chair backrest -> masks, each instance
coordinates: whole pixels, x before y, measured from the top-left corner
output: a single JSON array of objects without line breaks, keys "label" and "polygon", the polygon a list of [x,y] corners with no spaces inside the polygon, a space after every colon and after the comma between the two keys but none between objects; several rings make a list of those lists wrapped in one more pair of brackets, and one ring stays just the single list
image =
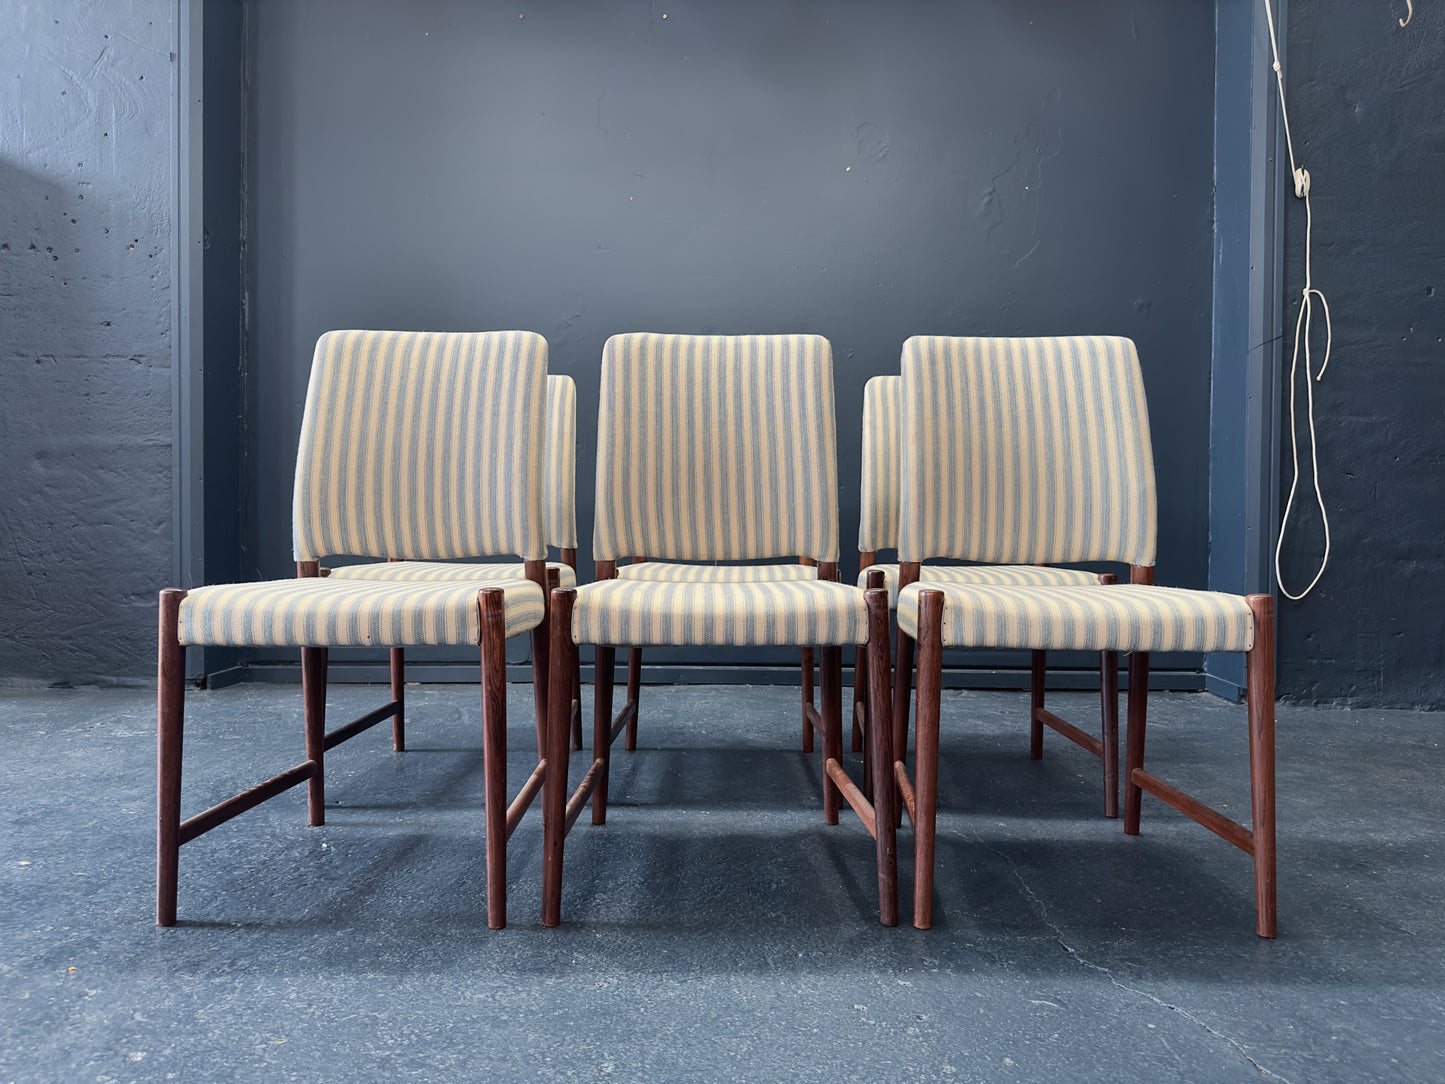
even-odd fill
[{"label": "chair backrest", "polygon": [[899,535],[902,383],[901,375],[884,375],[871,378],[865,385],[863,407],[861,462],[861,501],[859,535],[859,552],[874,552],[897,548]]},{"label": "chair backrest", "polygon": [[836,430],[831,348],[827,340],[813,335],[721,336],[626,334],[611,337],[604,347],[599,408],[594,555],[598,561],[637,556],[682,560],[740,560],[797,555],[827,562],[837,561]]},{"label": "chair backrest", "polygon": [[1096,560],[1153,565],[1156,545],[1155,481],[1144,389],[1134,343],[1118,337],[997,338],[914,337],[904,343],[899,559],[908,563],[943,557],[994,563],[1033,563]]},{"label": "chair backrest", "polygon": [[390,331],[336,331],[322,335],[316,347],[301,430],[293,504],[293,547],[298,562],[336,555],[436,559],[514,554],[528,561],[545,557],[543,495],[547,344],[532,332],[428,333]]},{"label": "chair backrest", "polygon": [[545,456],[546,476],[544,495],[547,544],[563,549],[577,548],[576,493],[576,385],[570,376],[548,374],[547,431]]}]

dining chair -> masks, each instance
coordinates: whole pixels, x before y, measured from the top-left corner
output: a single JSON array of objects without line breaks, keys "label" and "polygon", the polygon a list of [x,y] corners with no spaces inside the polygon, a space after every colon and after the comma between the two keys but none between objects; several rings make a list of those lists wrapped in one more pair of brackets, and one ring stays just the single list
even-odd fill
[{"label": "dining chair", "polygon": [[[560,586],[575,586],[577,564],[576,473],[576,384],[570,376],[549,374],[547,378],[544,498],[547,546],[559,549],[559,561],[546,563],[547,570],[556,572]],[[337,580],[398,581],[481,584],[526,578],[525,565],[511,562],[420,561],[391,558],[385,561],[353,564],[324,570],[321,574]],[[391,701],[365,717],[374,723],[392,717],[394,750],[404,751],[405,649],[399,646],[389,650]],[[533,686],[539,736],[545,727],[542,709],[546,688]],[[572,738],[574,750],[583,748],[580,713],[574,721]],[[472,559],[486,554],[469,554]]]},{"label": "dining chair", "polygon": [[[1129,652],[1124,812],[1125,833],[1139,833],[1142,792],[1147,791],[1251,855],[1254,867],[1256,930],[1262,938],[1276,936],[1273,599],[1154,586],[1156,503],[1154,467],[1143,382],[1133,342],[1115,337],[1005,339],[916,337],[904,343],[899,555],[903,580],[896,609],[901,643],[918,642],[916,775],[896,756],[893,771],[915,830],[914,926],[928,929],[932,921],[942,649],[950,647]],[[1246,654],[1252,826],[1246,828],[1143,768],[1149,657],[1157,651],[1234,652]],[[1031,562],[1046,553],[1068,560],[1121,562],[1130,566],[1130,583],[1098,587],[919,583],[915,572],[923,562],[941,557],[990,562]],[[899,685],[908,682],[900,653]]]},{"label": "dining chair", "polygon": [[[821,711],[805,704],[804,713],[821,741],[824,821],[836,825],[841,801],[846,799],[875,837],[880,923],[897,923],[896,853],[891,785],[885,780],[867,800],[841,765],[841,644],[886,643],[887,597],[838,583],[836,430],[831,349],[827,340],[814,335],[712,336],[626,334],[611,337],[604,346],[599,407],[594,553],[598,563],[595,583],[553,591],[552,700],[560,696],[581,644],[595,644],[593,760],[569,799],[564,772],[547,773],[543,905],[546,926],[560,922],[563,848],[567,833],[589,799],[594,825],[606,821],[611,744],[632,717],[612,714],[614,658],[618,646],[820,646]],[[632,553],[677,562],[772,560],[802,553],[817,562],[817,578],[780,580],[645,580],[617,576],[617,561]],[[551,700],[548,764],[566,754],[565,709]],[[886,651],[876,679],[879,713],[887,711]],[[876,728],[874,756],[885,762],[884,728]]]},{"label": "dining chair", "polygon": [[[861,459],[862,464],[858,586],[867,588],[871,577],[888,591],[891,606],[896,608],[901,576],[899,563],[879,563],[879,552],[898,549],[902,444],[902,376],[883,375],[870,378],[864,389]],[[1043,732],[1046,725],[1101,759],[1103,767],[1104,815],[1110,818],[1118,817],[1118,654],[1101,651],[1099,663],[1101,710],[1100,738],[1095,738],[1045,708],[1047,653],[1038,649],[1031,656],[1030,755],[1035,761],[1043,757]],[[1046,562],[1066,559],[1045,548],[1035,553],[1039,564],[922,565],[916,575],[925,583],[1084,586],[1115,583],[1115,574],[1049,566]],[[867,667],[855,671],[852,740],[853,751],[863,750],[868,721]],[[907,711],[909,684],[900,680],[894,687],[903,711]],[[865,793],[871,784],[871,764],[865,763]],[[899,673],[911,674],[911,658],[906,661]],[[912,645],[900,639],[900,650],[907,654]],[[906,737],[906,725],[894,737]]]},{"label": "dining chair", "polygon": [[[328,648],[472,644],[481,660],[488,922],[496,928],[506,922],[506,841],[542,785],[547,766],[540,762],[511,808],[506,805],[506,638],[531,631],[534,670],[544,691],[548,669],[542,487],[547,350],[545,340],[531,332],[437,333],[342,331],[324,334],[316,346],[302,421],[293,494],[293,548],[299,576],[295,579],[163,590],[159,606],[157,923],[166,927],[176,922],[180,846],[302,782],[307,783],[309,824],[324,824],[324,753],[390,714],[384,708],[327,733],[326,696]],[[181,816],[185,649],[188,644],[301,648],[304,754],[302,763],[182,821]],[[349,580],[320,576],[320,560],[333,554],[436,561],[476,554],[512,554],[524,560],[525,577],[480,583]]]}]

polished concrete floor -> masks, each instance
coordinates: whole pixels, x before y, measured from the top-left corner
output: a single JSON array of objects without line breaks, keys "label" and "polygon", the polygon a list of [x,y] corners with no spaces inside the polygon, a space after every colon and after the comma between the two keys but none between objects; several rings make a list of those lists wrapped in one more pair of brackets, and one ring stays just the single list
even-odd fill
[{"label": "polished concrete floor", "polygon": [[[1,694],[0,1081],[428,1080],[965,1081],[1445,1081],[1445,765],[1438,714],[1281,707],[1279,714],[1279,941],[1255,938],[1248,857],[1147,796],[1140,838],[1102,817],[1097,760],[1054,737],[1042,762],[1029,761],[1021,693],[945,693],[937,897],[932,931],[878,927],[871,841],[856,820],[821,824],[818,760],[800,754],[796,692],[780,687],[646,687],[639,750],[616,754],[608,825],[580,822],[569,840],[562,928],[539,926],[540,817],[533,811],[512,838],[509,928],[491,933],[485,924],[479,698],[471,687],[412,688],[408,753],[393,754],[381,727],[329,754],[326,827],[306,828],[301,789],[269,802],[182,849],[179,926],[153,926],[154,701],[141,690]],[[187,695],[186,813],[299,760],[298,690],[290,687],[245,686]],[[1149,767],[1248,819],[1244,709],[1203,695],[1153,697]],[[533,740],[529,688],[514,686],[510,700],[513,786],[525,776]],[[333,687],[332,721],[373,706],[377,688]],[[1096,698],[1060,694],[1050,704],[1078,721],[1094,717]],[[911,899],[911,835],[900,836],[905,915]]]}]

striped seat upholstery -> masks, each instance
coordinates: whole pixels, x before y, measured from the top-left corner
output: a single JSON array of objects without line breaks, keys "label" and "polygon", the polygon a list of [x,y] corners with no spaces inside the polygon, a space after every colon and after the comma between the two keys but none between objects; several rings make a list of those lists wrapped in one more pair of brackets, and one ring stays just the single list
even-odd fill
[{"label": "striped seat upholstery", "polygon": [[511,553],[527,561],[545,558],[543,487],[547,357],[545,340],[531,332],[421,333],[386,331],[343,331],[324,334],[317,344],[300,437],[293,511],[294,552],[299,562],[335,555],[439,559]]},{"label": "striped seat upholstery", "polygon": [[[1098,574],[1084,570],[1033,565],[993,565],[959,566],[928,565],[920,567],[920,583],[1040,586],[1097,586],[1099,582]],[[899,574],[899,564],[879,564],[861,570],[858,580],[858,587],[866,589],[868,572],[875,570],[883,571],[891,606],[897,606]]]},{"label": "striped seat upholstery", "polygon": [[[403,561],[399,562],[381,562],[345,566],[331,570],[328,578],[332,580],[357,580],[391,582],[410,581],[424,583],[471,583],[477,588],[492,582],[525,579],[525,566],[517,563],[458,563]],[[576,575],[572,568],[560,562],[548,562],[546,568],[558,571],[560,587],[572,587],[576,585]]]},{"label": "striped seat upholstery", "polygon": [[910,481],[900,494],[899,560],[918,563],[939,557],[995,564],[1106,561],[1152,566],[1157,538],[1155,484],[1143,384],[1133,342],[1119,337],[1030,338],[1026,339],[917,337],[905,341],[902,358],[902,477]]},{"label": "striped seat upholstery", "polygon": [[1119,651],[1247,652],[1253,647],[1254,630],[1251,611],[1244,597],[1222,593],[1135,585],[1083,587],[1044,587],[936,584],[914,584],[901,591],[897,610],[900,629],[917,639],[919,599],[924,590],[938,590],[944,595],[942,637],[944,646]]},{"label": "striped seat upholstery", "polygon": [[[480,616],[477,584],[353,581],[314,577],[261,583],[209,586],[192,590],[180,604],[179,637],[181,644],[276,646],[388,646],[480,644]],[[512,580],[498,586],[504,590],[505,635],[509,637],[536,627],[545,616],[542,588],[529,580]]]},{"label": "striped seat upholstery", "polygon": [[867,641],[867,617],[863,593],[847,585],[813,580],[773,581],[747,583],[689,583],[611,579],[579,587],[573,612],[572,634],[575,642],[611,645],[738,646],[857,644]]},{"label": "striped seat upholstery", "polygon": [[646,561],[617,567],[617,577],[621,579],[655,582],[716,583],[749,583],[779,581],[817,580],[817,567],[799,564],[733,565],[689,564],[674,562]]}]

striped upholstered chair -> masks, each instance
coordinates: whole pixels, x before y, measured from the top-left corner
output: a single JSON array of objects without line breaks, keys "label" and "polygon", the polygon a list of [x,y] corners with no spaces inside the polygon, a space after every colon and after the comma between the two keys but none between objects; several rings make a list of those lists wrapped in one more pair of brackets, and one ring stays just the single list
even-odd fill
[{"label": "striped upholstered chair", "polygon": [[[565,756],[566,712],[560,703],[579,643],[596,645],[593,761],[569,801],[563,772],[547,772],[543,924],[560,922],[562,853],[566,833],[590,797],[594,825],[606,822],[610,746],[629,716],[612,714],[612,679],[616,646],[821,646],[821,711],[804,708],[822,740],[824,822],[834,824],[844,796],[875,834],[882,923],[897,924],[896,861],[891,785],[877,786],[870,804],[841,768],[841,645],[875,642],[885,647],[875,678],[878,712],[887,711],[889,678],[886,661],[887,600],[883,591],[866,593],[838,582],[836,431],[831,349],[826,339],[805,335],[740,337],[629,334],[611,337],[604,348],[599,415],[594,543],[598,582],[553,593],[553,656],[548,765]],[[615,575],[618,558],[634,554],[681,562],[772,560],[801,553],[818,563],[817,578],[736,582],[626,579]],[[872,755],[882,764],[887,751],[880,732]]]},{"label": "striped upholstered chair", "polygon": [[[556,573],[560,586],[575,586],[577,561],[576,483],[576,385],[570,376],[549,374],[547,378],[544,503],[547,545],[559,549],[559,561],[546,563],[547,571]],[[445,562],[409,561],[393,558],[384,562],[371,562],[321,570],[322,574],[334,579],[468,583],[477,585],[526,577],[525,565],[513,562]],[[404,750],[405,651],[399,647],[390,649],[391,701],[366,717],[372,721],[392,717],[394,749]],[[546,689],[537,686],[534,699],[538,709],[539,745],[544,725],[541,709]],[[580,715],[573,722],[573,749],[582,748]]]},{"label": "striped upholstered chair", "polygon": [[[327,733],[325,726],[327,651],[334,646],[478,645],[482,665],[488,918],[494,928],[505,923],[505,846],[512,829],[540,788],[541,764],[509,812],[505,792],[505,639],[532,631],[534,667],[546,678],[547,652],[542,486],[546,367],[546,340],[527,332],[456,334],[348,331],[324,334],[317,344],[302,423],[294,491],[293,537],[298,579],[163,591],[160,595],[157,922],[175,924],[180,845],[293,786],[307,781],[311,825],[324,823],[323,753],[386,715],[375,713]],[[183,822],[180,817],[185,646],[192,644],[292,646],[301,648],[305,761]],[[319,561],[329,555],[445,559],[477,554],[514,554],[525,561],[525,577],[491,581],[376,581],[320,577]]]},{"label": "striped upholstered chair", "polygon": [[[915,580],[918,564],[940,556],[1001,563],[1032,562],[1045,554],[1075,561],[1116,561],[1130,565],[1130,583],[1101,587],[912,583],[900,590],[896,612],[903,640],[918,642],[916,793],[900,760],[893,766],[915,826],[915,927],[931,925],[942,648],[959,646],[1130,652],[1124,812],[1126,834],[1139,831],[1142,790],[1148,791],[1249,853],[1254,862],[1257,933],[1275,936],[1273,605],[1269,595],[1241,596],[1152,586],[1156,540],[1154,471],[1143,384],[1133,343],[1125,338],[1047,339],[912,338],[904,345],[899,553],[904,581]],[[1149,654],[1154,651],[1246,653],[1253,827],[1248,829],[1144,771],[1143,760]]]},{"label": "striped upholstered chair", "polygon": [[[879,551],[898,549],[902,441],[902,377],[894,374],[870,378],[864,392],[858,586],[875,583],[888,589],[891,606],[896,607],[900,577],[900,565],[877,562]],[[1033,760],[1043,757],[1043,729],[1046,724],[1100,758],[1103,763],[1104,814],[1111,818],[1118,816],[1118,654],[1110,651],[1100,652],[1101,738],[1094,739],[1045,708],[1046,651],[1032,652],[1030,753]],[[1085,586],[1116,582],[1114,574],[1036,564],[955,565],[923,565],[916,574],[926,583]],[[866,667],[854,675],[853,750],[860,752],[868,723]],[[895,687],[901,718],[905,723],[895,734],[897,759],[906,760],[906,720],[908,686],[900,681]],[[1051,549],[1052,538],[1034,556],[1040,562],[1066,560],[1065,551]],[[900,641],[900,651],[910,653],[912,641]],[[910,656],[899,672],[912,670]],[[871,783],[871,763],[864,787]]]}]

